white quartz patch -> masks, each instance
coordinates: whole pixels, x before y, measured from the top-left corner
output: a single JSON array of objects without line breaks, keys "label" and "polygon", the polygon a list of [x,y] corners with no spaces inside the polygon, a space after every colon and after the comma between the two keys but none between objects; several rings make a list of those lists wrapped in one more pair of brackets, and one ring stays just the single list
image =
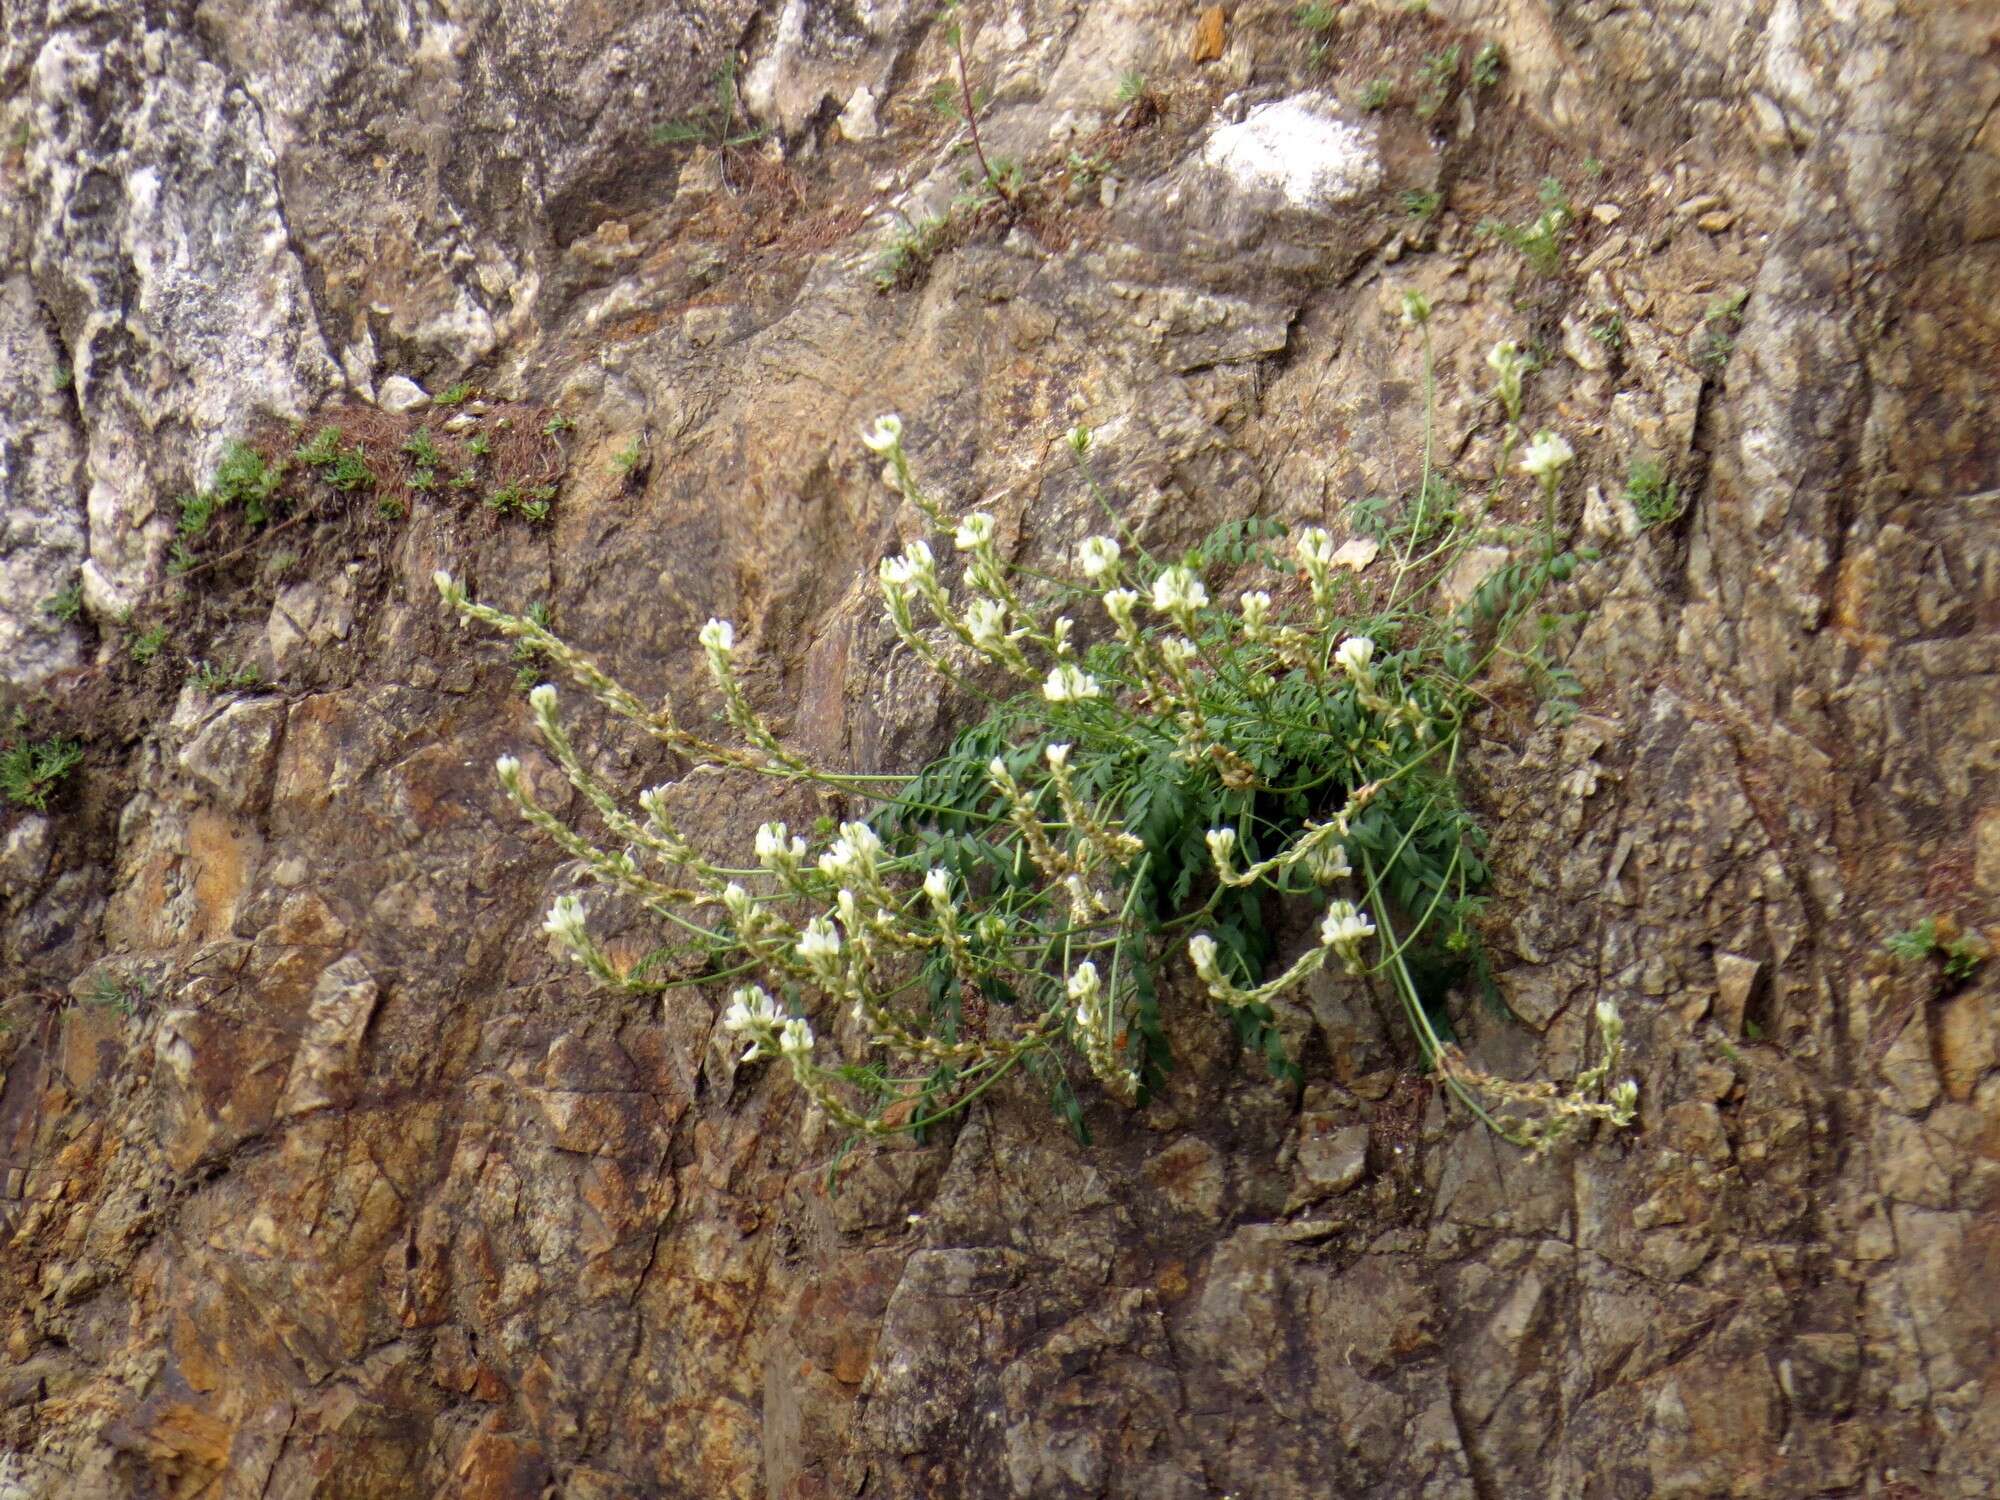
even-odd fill
[{"label": "white quartz patch", "polygon": [[1370,130],[1329,116],[1334,103],[1316,95],[1301,95],[1255,107],[1242,122],[1217,128],[1204,148],[1204,161],[1226,172],[1245,188],[1276,188],[1292,206],[1312,210],[1353,199],[1375,188],[1382,177]]}]

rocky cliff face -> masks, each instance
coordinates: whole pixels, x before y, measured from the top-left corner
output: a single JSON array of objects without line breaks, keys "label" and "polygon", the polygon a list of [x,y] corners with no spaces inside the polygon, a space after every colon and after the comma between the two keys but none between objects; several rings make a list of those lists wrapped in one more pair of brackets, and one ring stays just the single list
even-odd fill
[{"label": "rocky cliff face", "polygon": [[[1925,917],[1992,923],[2000,882],[2000,21],[1979,1],[1332,5],[1320,29],[1263,0],[968,0],[964,20],[987,150],[1022,162],[1027,211],[960,213],[924,272],[880,291],[876,258],[898,224],[951,203],[966,156],[931,99],[948,54],[930,6],[820,2],[13,5],[0,32],[0,667],[22,736],[74,734],[87,760],[46,809],[0,813],[0,1496],[98,1496],[1988,1496],[2000,1493],[2000,980],[1885,957],[1883,936]],[[1509,1075],[1573,1072],[1594,999],[1622,1002],[1641,1073],[1640,1129],[1531,1162],[1429,1096],[1407,1045],[1362,992],[1331,983],[1282,1019],[1307,1081],[1269,1081],[1199,1005],[1175,1011],[1179,1071],[1143,1112],[1093,1101],[1080,1146],[1031,1091],[995,1095],[945,1138],[845,1159],[780,1079],[735,1067],[701,991],[653,1007],[594,994],[549,954],[536,922],[564,872],[510,814],[488,768],[530,738],[512,661],[446,620],[428,578],[447,565],[498,603],[544,602],[559,630],[647,691],[689,692],[695,627],[728,614],[770,664],[759,696],[816,753],[873,767],[920,764],[957,722],[874,620],[873,564],[914,525],[855,438],[863,419],[900,410],[924,471],[955,504],[983,501],[1021,559],[1052,559],[1092,524],[1059,438],[1090,422],[1106,487],[1151,542],[1171,548],[1244,514],[1336,525],[1357,498],[1405,489],[1421,408],[1394,306],[1414,286],[1436,305],[1443,451],[1467,474],[1490,473],[1498,437],[1483,354],[1503,336],[1540,350],[1527,419],[1570,434],[1585,474],[1567,522],[1601,553],[1562,602],[1583,711],[1566,725],[1496,702],[1475,770],[1496,836],[1492,942],[1507,1018],[1461,1007],[1472,1056]],[[440,490],[310,513],[191,573],[166,568],[176,507],[239,438],[332,421],[396,449],[422,396],[469,384],[460,432],[507,431],[521,489],[560,483],[546,526]],[[1312,170],[1270,172],[1218,136],[1278,99],[1318,125]],[[782,807],[755,787],[683,786],[687,818],[725,844]],[[1548,176],[1576,209],[1548,273],[1474,226],[1533,221]],[[1685,506],[1647,527],[1624,496],[1632,456],[1661,461]],[[636,787],[662,774],[643,746],[609,738],[600,769]],[[720,129],[710,83],[741,49],[741,97]],[[710,146],[655,144],[655,127],[691,118]]]}]

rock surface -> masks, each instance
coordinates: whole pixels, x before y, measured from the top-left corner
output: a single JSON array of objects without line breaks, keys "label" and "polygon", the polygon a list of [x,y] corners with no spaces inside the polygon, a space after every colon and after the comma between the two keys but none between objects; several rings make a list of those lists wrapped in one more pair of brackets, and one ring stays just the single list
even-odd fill
[{"label": "rock surface", "polygon": [[[1317,62],[1292,5],[1245,0],[1192,63],[1197,9],[1160,0],[968,0],[963,13],[988,150],[1020,158],[1046,210],[969,230],[916,285],[883,294],[872,272],[887,233],[960,192],[960,126],[929,106],[949,54],[928,6],[783,4],[47,4],[13,6],[0,33],[0,426],[0,673],[27,710],[91,715],[87,769],[47,814],[0,813],[0,1495],[921,1496],[2000,1496],[2000,964],[1957,986],[1881,953],[1883,937],[1932,913],[1992,926],[2000,882],[2000,29],[1978,4],[1748,0],[1728,6],[1348,5]],[[538,917],[567,876],[511,815],[489,766],[530,741],[512,660],[440,617],[429,575],[447,565],[496,602],[546,602],[559,629],[650,693],[688,691],[700,622],[726,614],[773,667],[756,689],[813,752],[871,767],[920,764],[957,722],[874,619],[873,566],[911,526],[855,432],[890,408],[951,505],[983,501],[1025,561],[1049,561],[1098,524],[1060,439],[1089,422],[1098,477],[1149,544],[1171,550],[1248,513],[1338,526],[1350,503],[1408,487],[1422,422],[1402,290],[1434,304],[1442,452],[1461,476],[1490,475],[1501,449],[1484,352],[1501,337],[1538,347],[1525,422],[1567,432],[1581,456],[1569,521],[1649,455],[1679,478],[1685,514],[1648,529],[1608,503],[1563,608],[1582,711],[1566,726],[1496,703],[1473,769],[1495,836],[1494,963],[1510,1018],[1462,1007],[1467,1048],[1495,1071],[1573,1073],[1596,999],[1622,1004],[1642,1084],[1638,1131],[1530,1162],[1430,1096],[1399,1033],[1358,990],[1330,983],[1282,1021],[1307,1065],[1301,1091],[1269,1081],[1197,1006],[1174,1011],[1179,1071],[1144,1112],[1092,1098],[1084,1147],[1029,1092],[1000,1091],[945,1137],[847,1158],[838,1179],[793,1090],[710,1045],[715,995],[677,991],[663,1008],[593,994],[547,952]],[[169,575],[174,497],[204,482],[231,438],[401,381],[559,407],[570,473],[546,530],[430,495],[353,546],[292,528],[287,567]],[[1303,113],[1354,148],[1338,194],[1218,190],[1213,142]],[[653,128],[702,115],[737,49],[756,145],[662,146]],[[1548,175],[1582,208],[1548,277],[1476,225],[1532,222]],[[721,843],[780,807],[751,789],[685,785],[686,819]],[[193,631],[142,672],[119,616],[171,594]],[[172,709],[195,654],[268,667],[264,682]],[[602,769],[633,788],[669,770],[614,736]],[[1424,114],[1425,60],[1456,45],[1465,72]],[[92,1003],[96,973],[130,976],[128,1005]],[[865,89],[879,133],[834,127]],[[1488,41],[1505,61],[1492,86],[1468,72]],[[40,609],[75,582],[87,619]],[[1135,71],[1167,106],[1118,98]],[[557,771],[525,768],[565,816]]]}]

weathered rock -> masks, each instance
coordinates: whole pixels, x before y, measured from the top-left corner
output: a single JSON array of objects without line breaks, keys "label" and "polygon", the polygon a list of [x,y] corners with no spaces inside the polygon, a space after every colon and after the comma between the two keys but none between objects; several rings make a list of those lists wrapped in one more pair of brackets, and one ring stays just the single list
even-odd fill
[{"label": "weathered rock", "polygon": [[179,753],[180,767],[208,791],[218,805],[231,811],[257,813],[267,799],[287,713],[284,703],[273,699],[250,699],[231,702],[219,711]]},{"label": "weathered rock", "polygon": [[385,410],[399,414],[405,414],[421,410],[429,405],[431,400],[430,394],[414,381],[404,375],[391,375],[380,382],[376,389],[376,401]]},{"label": "weathered rock", "polygon": [[[213,0],[198,7],[17,6],[0,41],[0,349],[22,377],[0,396],[0,673],[21,684],[82,666],[84,634],[39,607],[81,572],[94,616],[153,605],[170,504],[258,416],[301,416],[338,384],[397,403],[397,377],[554,399],[580,424],[548,530],[427,499],[379,554],[301,523],[292,570],[194,579],[187,627],[264,634],[271,692],[168,720],[110,651],[74,701],[112,701],[75,807],[47,820],[1,809],[0,1017],[0,1488],[31,1494],[926,1496],[1995,1495],[1991,1207],[2000,1193],[1992,965],[1946,994],[1936,966],[1889,967],[1880,938],[1924,914],[1992,927],[1996,528],[2000,67],[1978,6],[1456,7],[1351,7],[1310,86],[1290,6],[1235,6],[1211,61],[1187,62],[1193,11],[1136,0],[962,8],[987,149],[1049,174],[1018,219],[962,220],[920,287],[880,295],[873,273],[884,206],[941,212],[962,190],[963,151],[925,101],[953,64],[929,6],[819,4],[462,6],[405,24],[372,8]],[[842,1159],[781,1078],[720,1048],[703,986],[652,1003],[595,994],[538,937],[559,856],[522,829],[486,769],[506,750],[560,817],[584,809],[532,736],[505,652],[441,620],[428,574],[448,564],[497,604],[541,602],[578,646],[700,715],[693,632],[720,613],[772,664],[753,691],[816,754],[869,768],[919,765],[964,716],[874,621],[874,564],[916,528],[853,433],[892,407],[949,509],[982,502],[1033,567],[1104,524],[1060,439],[1088,422],[1094,476],[1128,525],[1163,554],[1252,513],[1366,542],[1354,502],[1409,494],[1422,438],[1416,338],[1394,318],[1405,286],[1432,298],[1441,466],[1496,529],[1536,515],[1502,451],[1485,350],[1564,330],[1523,415],[1577,445],[1562,502],[1606,550],[1551,607],[1583,712],[1537,729],[1524,683],[1497,690],[1470,763],[1493,833],[1489,953],[1509,1016],[1441,995],[1473,1062],[1513,1077],[1570,1077],[1591,1059],[1594,1002],[1619,1002],[1641,1099],[1639,1129],[1529,1162],[1428,1089],[1401,1016],[1359,981],[1326,975],[1278,1021],[1308,1076],[1297,1092],[1245,1065],[1223,1020],[1165,995],[1180,1066],[1142,1112],[1085,1092],[1086,1146],[1012,1081],[925,1145]],[[596,770],[624,789],[666,781],[689,830],[727,849],[765,814],[807,823],[824,809],[728,778],[684,780],[647,745],[578,728]],[[1434,114],[1343,111],[1370,79],[1494,40],[1507,71]],[[654,145],[653,127],[697,114],[740,45],[746,110],[782,140],[705,153]],[[1551,278],[1473,227],[1532,218],[1545,171],[1584,205]],[[1643,536],[1614,496],[1642,451],[1680,477],[1688,514]],[[163,975],[155,1004],[58,1010],[110,953]],[[1162,119],[1116,97],[1128,68],[1168,101]],[[637,433],[649,463],[629,479],[597,474]],[[1123,183],[1103,209],[1060,178]],[[1444,195],[1420,234],[1401,195]],[[1393,556],[1352,560],[1378,588]]]},{"label": "weathered rock", "polygon": [[47,314],[26,277],[14,274],[0,281],[0,362],[17,374],[0,395],[0,679],[26,687],[75,664],[81,655],[79,634],[48,607],[65,591],[76,588],[85,552],[79,442],[70,409],[73,374]]}]

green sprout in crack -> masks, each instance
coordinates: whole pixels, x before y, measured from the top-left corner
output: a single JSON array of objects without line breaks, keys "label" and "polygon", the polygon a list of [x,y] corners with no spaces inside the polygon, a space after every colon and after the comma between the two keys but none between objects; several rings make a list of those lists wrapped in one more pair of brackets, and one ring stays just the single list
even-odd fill
[{"label": "green sprout in crack", "polygon": [[376,477],[360,444],[343,447],[343,435],[339,427],[329,426],[321,429],[310,442],[295,450],[294,458],[302,465],[312,470],[320,480],[336,491],[344,494],[376,486]]},{"label": "green sprout in crack", "polygon": [[1461,48],[1455,43],[1448,47],[1425,56],[1419,66],[1419,75],[1422,85],[1415,108],[1418,115],[1427,118],[1436,113],[1448,100],[1457,81],[1461,55]]},{"label": "green sprout in crack", "polygon": [[1667,524],[1679,516],[1682,508],[1679,488],[1658,460],[1645,456],[1634,457],[1628,467],[1625,495],[1642,524],[1650,528]]},{"label": "green sprout in crack", "polygon": [[1991,949],[1984,936],[1975,932],[1960,932],[1955,922],[1927,916],[1911,927],[1895,933],[1885,940],[1884,947],[1891,955],[1905,962],[1923,962],[1935,955],[1943,958],[1942,971],[1947,980],[1958,984],[1972,977],[1991,955]]},{"label": "green sprout in crack", "polygon": [[0,797],[15,805],[45,812],[49,800],[63,780],[84,758],[79,742],[51,736],[33,741],[22,738],[0,752]]},{"label": "green sprout in crack", "polygon": [[1564,239],[1574,217],[1558,179],[1545,179],[1541,192],[1543,211],[1537,218],[1524,225],[1516,226],[1494,218],[1483,219],[1476,232],[1483,238],[1496,239],[1517,251],[1542,275],[1554,275],[1561,267]]},{"label": "green sprout in crack", "polygon": [[82,1004],[113,1010],[123,1018],[130,1020],[152,996],[152,981],[145,975],[121,975],[108,970],[99,970],[84,993]]},{"label": "green sprout in crack", "polygon": [[211,695],[250,689],[258,686],[261,680],[260,674],[255,667],[243,664],[229,666],[203,660],[195,663],[189,679],[192,685],[205,694]]},{"label": "green sprout in crack", "polygon": [[764,139],[766,128],[754,122],[743,108],[736,75],[737,63],[733,55],[725,59],[714,76],[711,103],[656,128],[652,135],[656,143],[665,146],[705,147],[715,152],[724,189],[736,191],[731,179],[731,162],[736,153]]},{"label": "green sprout in crack", "polygon": [[1696,362],[1710,374],[1719,374],[1727,365],[1735,349],[1735,335],[1748,295],[1748,291],[1738,290],[1714,300],[1705,311]]},{"label": "green sprout in crack", "polygon": [[629,480],[636,476],[643,468],[647,454],[642,441],[635,438],[627,447],[614,454],[610,461],[610,471],[614,476]]},{"label": "green sprout in crack", "polygon": [[879,289],[885,292],[911,286],[921,279],[937,256],[950,241],[952,222],[948,216],[924,216],[916,219],[904,219],[877,260],[875,280]]},{"label": "green sprout in crack", "polygon": [[410,433],[402,446],[402,451],[411,458],[420,470],[435,470],[442,462],[442,456],[429,429],[420,427]]},{"label": "green sprout in crack", "polygon": [[143,668],[151,664],[161,653],[170,639],[169,627],[163,623],[153,626],[135,636],[129,645],[128,653],[133,665]]},{"label": "green sprout in crack", "polygon": [[74,582],[41,601],[40,608],[42,613],[65,622],[73,622],[80,617],[83,607],[83,593],[81,582]]}]

